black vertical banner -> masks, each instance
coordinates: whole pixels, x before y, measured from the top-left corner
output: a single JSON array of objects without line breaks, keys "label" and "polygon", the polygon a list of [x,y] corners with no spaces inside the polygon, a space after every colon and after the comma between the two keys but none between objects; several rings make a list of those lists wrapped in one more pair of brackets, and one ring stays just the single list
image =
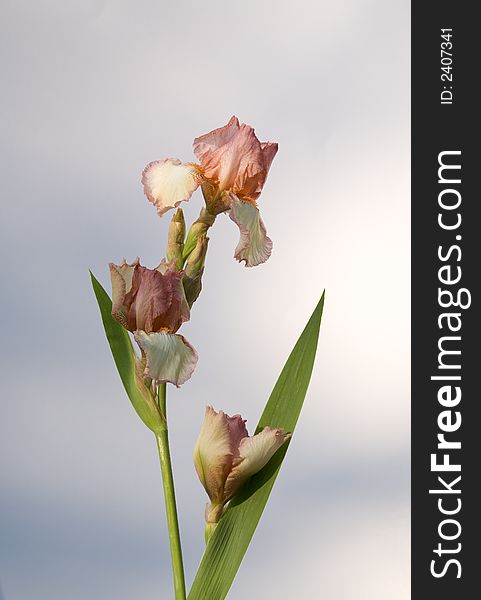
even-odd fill
[{"label": "black vertical banner", "polygon": [[481,596],[481,518],[481,396],[477,379],[481,377],[480,319],[481,199],[479,187],[481,179],[480,130],[479,71],[479,24],[474,14],[476,3],[438,0],[434,2],[412,2],[412,599],[417,600],[465,600]]}]

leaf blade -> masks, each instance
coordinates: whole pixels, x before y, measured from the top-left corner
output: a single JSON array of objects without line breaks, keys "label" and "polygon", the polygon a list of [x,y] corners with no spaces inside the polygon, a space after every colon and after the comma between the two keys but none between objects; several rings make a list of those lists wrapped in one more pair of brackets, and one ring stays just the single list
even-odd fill
[{"label": "leaf blade", "polygon": [[[233,499],[212,536],[200,564],[187,600],[224,600],[231,586],[260,519],[290,443],[286,443],[260,472],[253,476]],[[290,432],[294,431],[304,400],[312,373],[317,347],[320,325],[323,311],[324,293],[292,351],[276,383],[260,419],[256,432],[262,430],[265,426],[278,427]]]},{"label": "leaf blade", "polygon": [[126,392],[137,414],[148,428],[155,432],[161,430],[163,422],[157,406],[151,394],[137,373],[136,366],[136,355],[128,333],[112,316],[112,302],[107,293],[91,271],[90,273],[93,290],[99,307],[106,336],[118,371]]}]

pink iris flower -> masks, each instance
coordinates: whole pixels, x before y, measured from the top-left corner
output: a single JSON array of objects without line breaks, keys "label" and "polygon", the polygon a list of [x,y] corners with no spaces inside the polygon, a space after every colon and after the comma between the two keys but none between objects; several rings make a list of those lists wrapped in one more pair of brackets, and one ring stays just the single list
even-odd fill
[{"label": "pink iris flower", "polygon": [[253,436],[249,437],[244,421],[240,415],[230,416],[221,411],[217,412],[209,405],[206,409],[204,421],[194,451],[194,463],[198,476],[208,495],[210,500],[206,507],[205,516],[207,523],[217,523],[221,516],[224,506],[250,477],[262,469],[269,461],[277,450],[290,438],[290,434],[285,434],[282,429],[266,427],[260,432]]},{"label": "pink iris flower", "polygon": [[127,329],[132,332],[142,352],[142,360],[144,364],[143,376],[158,383],[170,382],[178,386],[190,378],[199,359],[195,350],[182,335],[175,334],[181,325],[190,318],[190,310],[186,299],[182,280],[184,272],[178,271],[174,263],[162,263],[154,270],[142,267],[138,259],[129,265],[125,260],[119,265],[110,264],[110,270],[112,286],[112,316]]},{"label": "pink iris flower", "polygon": [[201,185],[208,212],[214,215],[227,211],[232,220],[238,225],[240,232],[240,239],[233,256],[239,261],[244,261],[246,266],[255,266],[264,262],[269,258],[272,250],[272,242],[268,236],[257,206],[257,200],[262,191],[272,162],[278,150],[278,143],[260,142],[251,126],[240,123],[234,115],[225,126],[194,139],[193,150],[200,163],[183,163],[177,159],[169,158],[152,162],[147,165],[142,174],[142,182],[146,196],[156,206],[159,216],[188,200],[196,189]]}]

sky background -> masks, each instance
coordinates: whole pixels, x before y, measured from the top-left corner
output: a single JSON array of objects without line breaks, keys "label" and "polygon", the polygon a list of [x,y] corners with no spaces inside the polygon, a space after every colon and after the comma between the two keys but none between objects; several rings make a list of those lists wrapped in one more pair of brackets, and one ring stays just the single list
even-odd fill
[{"label": "sky background", "polygon": [[[299,426],[262,520],[228,598],[359,600],[409,599],[409,322],[410,13],[407,0],[192,1],[3,0],[0,9],[1,207],[2,315],[0,435],[0,594],[6,600],[171,600],[171,576],[160,478],[154,438],[132,411],[112,361],[89,282],[89,267],[109,290],[108,262],[140,256],[146,266],[156,266],[163,254],[168,217],[160,220],[141,192],[140,173],[147,161],[168,157],[192,161],[191,139],[227,122],[232,114],[255,127],[260,139],[279,142],[279,150],[259,204],[275,250],[269,262],[249,270],[232,260],[239,231],[227,217],[221,216],[212,231],[203,291],[182,331],[201,355],[196,373],[180,390],[169,389],[172,448],[188,584],[203,551],[203,510],[206,498],[193,470],[191,454],[206,404],[245,416],[252,431],[284,362],[325,287],[326,301],[317,360]],[[196,217],[202,202],[198,191],[185,210],[189,223]]]}]

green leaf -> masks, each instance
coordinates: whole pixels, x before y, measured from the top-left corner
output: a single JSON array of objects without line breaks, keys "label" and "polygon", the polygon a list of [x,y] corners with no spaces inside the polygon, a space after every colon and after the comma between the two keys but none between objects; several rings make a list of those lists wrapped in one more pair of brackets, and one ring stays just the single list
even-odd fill
[{"label": "green leaf", "polygon": [[[210,539],[199,567],[187,600],[224,600],[230,588],[254,533],[270,494],[288,447],[286,442],[262,470],[251,478],[233,499]],[[283,428],[287,432],[294,431],[304,400],[313,369],[324,302],[324,293],[289,357],[273,390],[256,429],[256,434],[266,426]]]},{"label": "green leaf", "polygon": [[93,288],[99,307],[106,335],[121,379],[128,396],[134,408],[138,415],[148,428],[155,432],[162,431],[164,424],[159,409],[151,392],[144,382],[136,367],[136,355],[128,332],[112,316],[112,303],[107,293],[92,273],[90,273]]}]

